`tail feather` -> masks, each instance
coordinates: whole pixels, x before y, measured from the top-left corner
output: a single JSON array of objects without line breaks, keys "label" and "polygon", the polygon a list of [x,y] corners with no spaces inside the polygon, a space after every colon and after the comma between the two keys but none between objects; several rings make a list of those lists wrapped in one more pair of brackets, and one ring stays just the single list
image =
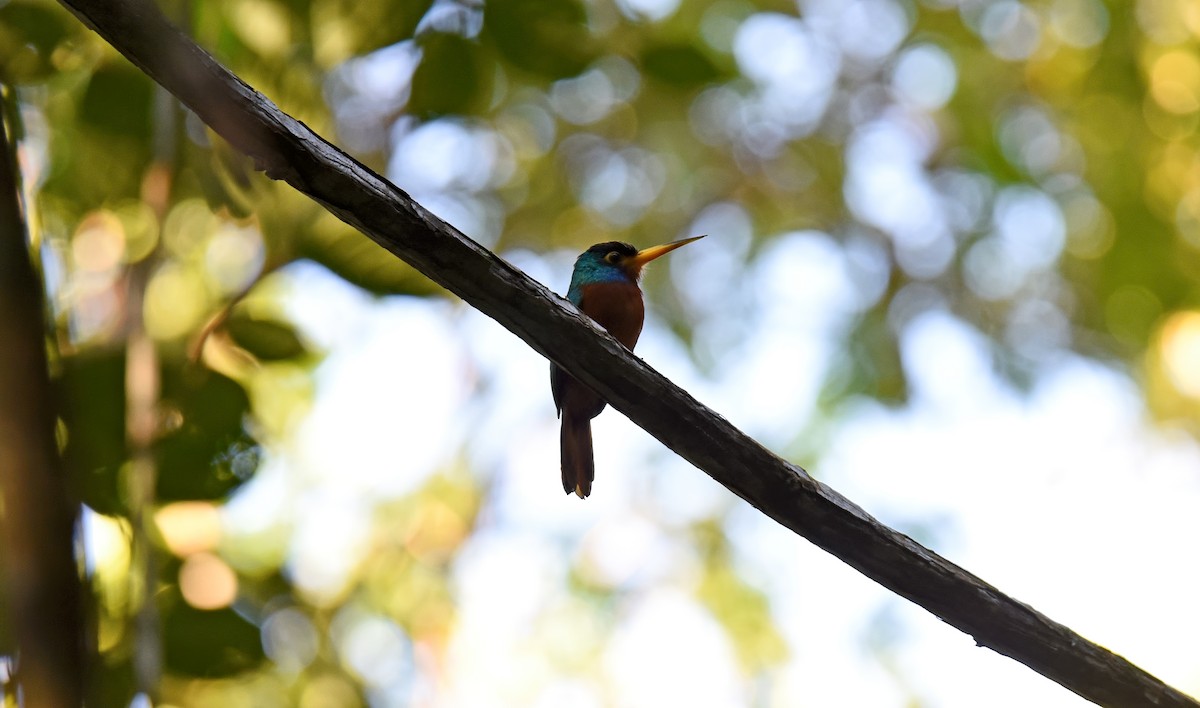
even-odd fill
[{"label": "tail feather", "polygon": [[594,475],[593,453],[590,418],[577,418],[564,411],[561,426],[561,466],[563,487],[566,494],[575,493],[581,498],[585,498],[590,494]]}]

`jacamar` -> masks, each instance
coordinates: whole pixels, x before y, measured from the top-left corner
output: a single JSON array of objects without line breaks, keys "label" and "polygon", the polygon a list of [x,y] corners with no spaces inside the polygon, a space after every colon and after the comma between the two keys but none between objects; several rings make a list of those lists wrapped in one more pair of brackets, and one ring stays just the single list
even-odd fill
[{"label": "jacamar", "polygon": [[[644,306],[639,282],[644,266],[660,256],[703,237],[698,236],[640,250],[627,243],[613,241],[594,245],[579,256],[575,264],[567,296],[572,303],[632,351],[643,328]],[[561,420],[561,471],[564,491],[585,498],[589,495],[594,477],[594,465],[590,420],[598,415],[607,404],[603,399],[556,365],[551,364],[551,382],[553,398]]]}]

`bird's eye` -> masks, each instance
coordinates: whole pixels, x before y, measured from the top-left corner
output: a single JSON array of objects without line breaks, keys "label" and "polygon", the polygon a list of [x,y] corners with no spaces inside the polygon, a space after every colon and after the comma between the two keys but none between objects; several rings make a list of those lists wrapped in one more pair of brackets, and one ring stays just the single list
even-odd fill
[{"label": "bird's eye", "polygon": [[616,264],[620,259],[620,254],[616,251],[611,251],[604,256],[605,261],[611,264]]}]

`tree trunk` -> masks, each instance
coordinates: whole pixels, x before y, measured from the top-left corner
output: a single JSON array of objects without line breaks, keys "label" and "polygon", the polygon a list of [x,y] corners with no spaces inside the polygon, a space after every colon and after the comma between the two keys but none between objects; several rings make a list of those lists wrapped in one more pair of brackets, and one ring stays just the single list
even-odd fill
[{"label": "tree trunk", "polygon": [[13,125],[6,113],[0,126],[0,400],[0,484],[3,488],[2,522],[9,610],[8,626],[13,628],[18,651],[16,679],[22,690],[24,705],[71,708],[81,705],[83,678],[83,613],[74,538],[78,506],[70,497],[58,456],[46,349],[45,312],[41,283],[32,265],[20,197]]}]

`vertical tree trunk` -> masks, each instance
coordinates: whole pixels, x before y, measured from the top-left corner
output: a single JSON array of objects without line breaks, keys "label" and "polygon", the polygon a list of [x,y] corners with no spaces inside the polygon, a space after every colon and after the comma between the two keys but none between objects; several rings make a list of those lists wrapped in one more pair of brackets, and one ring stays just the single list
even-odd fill
[{"label": "vertical tree trunk", "polygon": [[4,620],[12,628],[18,649],[17,680],[21,686],[25,705],[56,708],[80,706],[82,698],[83,658],[81,585],[73,546],[78,506],[70,497],[57,451],[46,350],[45,313],[41,284],[31,261],[19,189],[13,123],[5,113],[0,128],[0,484],[3,490],[2,522],[10,616]]}]

